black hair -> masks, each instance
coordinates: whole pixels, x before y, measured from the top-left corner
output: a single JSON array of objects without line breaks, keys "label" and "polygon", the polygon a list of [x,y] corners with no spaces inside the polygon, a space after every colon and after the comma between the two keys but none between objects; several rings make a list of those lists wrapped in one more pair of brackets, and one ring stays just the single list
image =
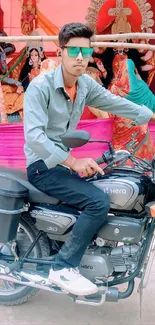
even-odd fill
[{"label": "black hair", "polygon": [[[29,78],[28,76],[32,69],[32,65],[29,64],[30,56],[32,51],[34,50],[38,53],[38,57],[39,55],[40,57],[38,49],[34,48],[32,48],[29,53],[29,58],[28,56],[23,67],[20,73],[19,81],[23,82],[22,83],[22,85],[24,89],[25,92],[29,84]],[[45,60],[46,58],[45,54],[44,54],[42,59],[41,57],[41,61]],[[42,51],[42,48],[41,49]]]},{"label": "black hair", "polygon": [[[128,54],[127,52],[128,58],[129,58],[134,62],[138,72],[142,79],[147,83],[148,79],[148,71],[142,71],[142,66],[146,65],[146,62],[141,58],[145,55],[142,53],[141,53],[136,49],[129,49]],[[131,39],[129,42],[132,43],[133,43]]]},{"label": "black hair", "polygon": [[[102,62],[107,72],[107,74],[106,78],[100,77],[103,84],[105,88],[108,88],[109,85],[113,76],[112,61],[113,63],[114,55],[115,55],[113,49],[111,48],[107,48],[104,52],[100,54],[101,53],[93,53],[93,57],[99,58]],[[88,66],[92,66],[98,69],[99,70],[95,61],[94,63],[89,62]]]},{"label": "black hair", "polygon": [[73,23],[65,24],[61,29],[59,33],[59,45],[62,46],[66,45],[69,41],[72,38],[79,37],[79,38],[81,37],[89,39],[93,36],[93,31],[87,25],[80,23],[76,22],[78,23]]}]

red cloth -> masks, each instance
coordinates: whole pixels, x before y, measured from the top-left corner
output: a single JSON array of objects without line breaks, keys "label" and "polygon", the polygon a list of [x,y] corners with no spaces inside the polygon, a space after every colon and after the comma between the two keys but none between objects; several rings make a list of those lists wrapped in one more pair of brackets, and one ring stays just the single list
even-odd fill
[{"label": "red cloth", "polygon": [[0,6],[0,30],[3,30],[4,26],[4,14],[2,9]]},{"label": "red cloth", "polygon": [[81,121],[82,120],[97,119],[97,116],[96,116],[91,112],[87,106],[85,106],[84,111],[81,117]]}]

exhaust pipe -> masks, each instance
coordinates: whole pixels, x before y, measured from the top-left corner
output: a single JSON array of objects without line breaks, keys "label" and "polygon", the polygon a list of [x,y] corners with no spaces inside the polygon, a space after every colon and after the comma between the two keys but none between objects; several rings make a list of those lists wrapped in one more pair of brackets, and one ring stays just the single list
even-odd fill
[{"label": "exhaust pipe", "polygon": [[128,282],[128,287],[126,291],[122,292],[119,291],[117,287],[112,287],[108,288],[108,291],[106,295],[106,301],[111,302],[118,302],[118,300],[123,299],[125,299],[129,297],[133,292],[135,283],[134,284],[134,280],[130,280],[132,281]]}]

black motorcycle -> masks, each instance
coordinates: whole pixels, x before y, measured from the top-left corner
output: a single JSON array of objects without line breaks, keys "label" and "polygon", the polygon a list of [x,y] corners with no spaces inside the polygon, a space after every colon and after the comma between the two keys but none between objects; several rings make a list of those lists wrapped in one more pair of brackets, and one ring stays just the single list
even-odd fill
[{"label": "black motorcycle", "polygon": [[[96,174],[92,177],[85,179],[109,195],[110,201],[110,208],[108,221],[95,235],[84,255],[79,268],[80,272],[98,286],[99,290],[96,294],[82,297],[69,294],[53,284],[48,283],[48,273],[57,253],[70,233],[73,226],[80,214],[75,208],[57,200],[39,191],[30,184],[24,171],[0,167],[0,295],[0,305],[16,305],[24,303],[40,289],[48,290],[52,293],[61,293],[69,295],[74,302],[91,305],[100,305],[105,301],[116,302],[120,299],[128,298],[133,292],[136,277],[140,279],[139,289],[142,289],[146,284],[154,254],[155,203],[155,157],[151,163],[141,159],[124,150],[115,151],[110,142],[90,139],[89,133],[82,131],[74,131],[62,137],[63,143],[68,147],[72,148],[84,145],[88,142],[107,142],[108,150],[101,158],[97,159],[97,164],[103,164],[104,176]],[[124,283],[128,284],[126,291],[120,292],[117,286]],[[124,166],[128,160],[132,161],[133,167]]]}]

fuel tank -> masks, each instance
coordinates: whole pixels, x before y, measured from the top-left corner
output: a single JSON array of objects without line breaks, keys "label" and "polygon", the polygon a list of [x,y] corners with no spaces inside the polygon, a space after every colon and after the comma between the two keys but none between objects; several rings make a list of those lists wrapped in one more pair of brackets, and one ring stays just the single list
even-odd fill
[{"label": "fuel tank", "polygon": [[150,196],[152,183],[148,175],[144,175],[141,173],[137,172],[131,168],[117,168],[102,176],[97,176],[95,180],[90,180],[96,187],[100,188],[103,192],[108,194],[110,199],[110,207],[112,211],[127,212],[134,213],[139,213],[143,212],[145,208],[145,204],[150,201]]}]

